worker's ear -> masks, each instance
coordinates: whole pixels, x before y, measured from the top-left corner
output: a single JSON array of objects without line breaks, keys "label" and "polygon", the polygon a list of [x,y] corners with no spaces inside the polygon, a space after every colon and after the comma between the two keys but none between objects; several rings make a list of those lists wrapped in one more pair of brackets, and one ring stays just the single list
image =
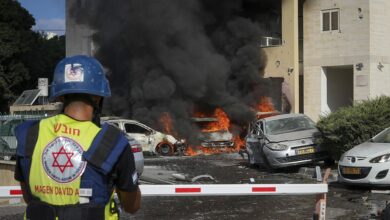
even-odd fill
[{"label": "worker's ear", "polygon": [[94,109],[92,122],[95,124],[99,127],[101,126],[101,124],[100,120],[103,104],[103,98],[99,96],[92,96],[92,100],[94,103]]},{"label": "worker's ear", "polygon": [[93,94],[92,98],[95,104],[95,106],[99,106],[101,102],[102,98],[102,97],[94,95]]}]

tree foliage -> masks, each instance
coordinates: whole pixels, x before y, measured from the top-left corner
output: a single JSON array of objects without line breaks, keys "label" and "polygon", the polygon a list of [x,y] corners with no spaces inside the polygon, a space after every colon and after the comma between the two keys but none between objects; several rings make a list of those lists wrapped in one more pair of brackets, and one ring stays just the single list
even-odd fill
[{"label": "tree foliage", "polygon": [[360,102],[351,107],[346,107],[328,115],[320,118],[319,122],[317,124],[318,128],[324,133],[324,137],[319,141],[323,146],[329,149],[334,159],[339,159],[342,153],[363,142],[369,139],[382,130],[390,126],[390,97],[382,96],[377,98]]},{"label": "tree foliage", "polygon": [[55,64],[65,55],[65,41],[64,36],[48,39],[45,34],[32,31],[31,28],[35,24],[35,20],[31,14],[20,5],[19,1],[9,0],[1,0],[0,3],[0,112],[7,112],[9,106],[24,90],[37,88],[37,78],[42,77],[46,77],[50,78],[54,69]]},{"label": "tree foliage", "polygon": [[5,104],[7,104],[14,97],[13,90],[16,90],[21,83],[29,79],[28,69],[21,60],[21,56],[30,49],[29,44],[33,34],[31,28],[35,23],[34,19],[30,13],[25,9],[21,7],[19,2],[11,0],[2,0],[0,3],[0,91],[1,109],[3,110]]}]

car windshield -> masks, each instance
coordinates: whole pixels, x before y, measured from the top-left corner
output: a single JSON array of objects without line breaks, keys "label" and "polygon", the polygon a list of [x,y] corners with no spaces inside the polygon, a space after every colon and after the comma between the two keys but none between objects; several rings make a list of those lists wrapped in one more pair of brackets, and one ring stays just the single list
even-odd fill
[{"label": "car windshield", "polygon": [[372,137],[371,142],[378,143],[390,143],[390,128],[389,128],[385,129],[385,130],[381,132],[373,138]]},{"label": "car windshield", "polygon": [[296,117],[284,118],[276,120],[268,121],[265,124],[265,133],[270,135],[274,135],[292,132],[298,131],[305,130],[315,129],[315,124],[312,120],[305,116],[294,116]]}]

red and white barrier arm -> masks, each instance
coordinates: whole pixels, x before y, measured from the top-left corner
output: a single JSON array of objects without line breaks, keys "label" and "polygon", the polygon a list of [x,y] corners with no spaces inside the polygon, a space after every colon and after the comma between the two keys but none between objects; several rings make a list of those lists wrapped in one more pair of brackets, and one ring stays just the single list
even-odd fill
[{"label": "red and white barrier arm", "polygon": [[20,187],[21,186],[0,186],[0,198],[11,198],[22,197],[22,191]]},{"label": "red and white barrier arm", "polygon": [[[218,196],[251,195],[301,195],[322,194],[328,192],[328,184],[210,184],[206,185],[200,184],[193,184],[191,185],[140,185],[140,188],[142,196]],[[21,197],[22,193],[20,187],[16,186],[0,186],[0,198],[6,198]]]},{"label": "red and white barrier arm", "polygon": [[202,185],[198,185],[140,185],[141,192],[143,196],[222,196],[245,195],[297,195],[320,194],[328,192],[328,184],[216,184]]}]

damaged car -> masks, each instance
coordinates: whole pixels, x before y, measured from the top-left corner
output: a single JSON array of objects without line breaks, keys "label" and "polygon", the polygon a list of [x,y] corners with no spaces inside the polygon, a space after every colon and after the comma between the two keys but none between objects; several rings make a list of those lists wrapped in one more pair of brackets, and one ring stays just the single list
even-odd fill
[{"label": "damaged car", "polygon": [[316,138],[321,137],[321,133],[316,127],[314,122],[304,114],[292,114],[283,114],[262,118],[250,124],[248,130],[245,140],[246,153],[248,154],[248,160],[251,165],[256,165],[261,164],[271,171],[275,169],[280,168],[306,164],[312,163],[315,161],[327,160],[329,158],[329,154],[316,143]]},{"label": "damaged car", "polygon": [[200,141],[200,145],[203,147],[208,148],[217,148],[234,147],[233,135],[232,134],[227,128],[210,128],[210,124],[217,122],[218,122],[218,118],[209,117],[211,118],[192,118],[193,121],[196,125],[201,131],[198,136],[198,140]]},{"label": "damaged car", "polygon": [[185,144],[183,140],[179,140],[171,135],[167,134],[157,131],[142,123],[135,120],[125,119],[121,118],[101,117],[102,122],[106,122],[112,124],[116,126],[133,138],[140,144],[144,153],[159,154],[157,155],[169,156],[173,155],[179,152]]}]

